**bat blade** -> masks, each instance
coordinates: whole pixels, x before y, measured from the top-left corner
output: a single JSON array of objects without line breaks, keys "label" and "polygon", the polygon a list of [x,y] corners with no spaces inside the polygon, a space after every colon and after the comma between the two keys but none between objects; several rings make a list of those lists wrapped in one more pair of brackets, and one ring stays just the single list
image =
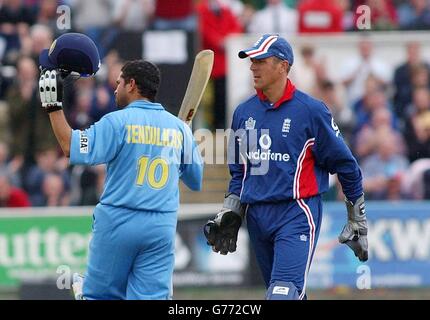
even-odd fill
[{"label": "bat blade", "polygon": [[199,105],[206,88],[209,79],[212,71],[214,56],[214,52],[211,50],[202,50],[196,55],[193,67],[186,91],[179,110],[178,117],[186,123],[190,125]]}]

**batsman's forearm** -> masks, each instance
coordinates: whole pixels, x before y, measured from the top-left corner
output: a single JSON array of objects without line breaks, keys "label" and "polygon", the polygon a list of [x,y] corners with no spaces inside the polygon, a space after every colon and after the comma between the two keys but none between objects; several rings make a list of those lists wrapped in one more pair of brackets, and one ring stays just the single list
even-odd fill
[{"label": "batsman's forearm", "polygon": [[71,140],[72,130],[66,119],[63,110],[59,110],[54,112],[49,113],[49,116],[54,133],[66,157],[70,157],[70,152]]}]

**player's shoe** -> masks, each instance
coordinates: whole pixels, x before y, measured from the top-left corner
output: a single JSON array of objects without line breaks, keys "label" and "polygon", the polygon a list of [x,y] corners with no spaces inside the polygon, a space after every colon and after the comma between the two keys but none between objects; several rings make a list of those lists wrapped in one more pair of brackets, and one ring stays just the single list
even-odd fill
[{"label": "player's shoe", "polygon": [[73,273],[72,282],[72,286],[75,298],[75,300],[84,300],[83,294],[82,289],[83,291],[83,284],[84,278],[81,274],[75,273]]}]

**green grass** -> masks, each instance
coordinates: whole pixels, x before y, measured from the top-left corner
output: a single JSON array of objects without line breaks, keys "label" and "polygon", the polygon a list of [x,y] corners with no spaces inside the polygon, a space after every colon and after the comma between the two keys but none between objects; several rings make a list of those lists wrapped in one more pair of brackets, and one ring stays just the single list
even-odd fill
[{"label": "green grass", "polygon": [[[331,289],[309,289],[307,293],[308,299],[313,300],[422,300],[430,300],[430,288],[400,288],[360,290],[343,287],[338,287]],[[255,288],[177,288],[174,292],[174,299],[181,300],[244,300],[251,299],[260,300],[264,299],[265,293],[265,289],[261,287]]]},{"label": "green grass", "polygon": [[[323,290],[317,289],[309,289],[307,293],[308,299],[313,300],[430,300],[430,288],[401,288],[360,290],[341,287]],[[217,287],[215,288],[175,288],[174,293],[174,300],[263,300],[265,295],[265,290],[263,287],[241,288],[231,287],[225,288]],[[19,300],[19,295],[18,290],[7,289],[9,290],[0,289],[0,300]]]}]

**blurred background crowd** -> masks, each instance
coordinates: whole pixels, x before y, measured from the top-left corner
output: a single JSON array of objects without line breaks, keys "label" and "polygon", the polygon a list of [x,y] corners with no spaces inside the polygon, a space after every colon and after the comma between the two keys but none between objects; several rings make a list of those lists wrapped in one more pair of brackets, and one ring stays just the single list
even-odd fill
[{"label": "blurred background crowd", "polygon": [[[48,117],[41,107],[38,95],[38,56],[41,50],[49,47],[54,39],[65,32],[82,32],[90,36],[97,44],[102,60],[102,66],[96,77],[82,79],[76,82],[76,90],[67,90],[65,98],[65,113],[72,127],[76,129],[86,128],[107,113],[116,109],[114,97],[115,81],[125,59],[134,58],[126,48],[148,30],[184,30],[195,35],[199,49],[212,49],[215,53],[215,63],[210,85],[212,97],[207,128],[226,128],[226,66],[225,43],[229,35],[245,33],[279,33],[287,37],[315,33],[364,32],[358,28],[360,16],[356,9],[365,4],[371,11],[372,31],[405,30],[430,30],[430,0],[152,0],[0,0],[0,207],[94,205],[99,199],[104,178],[104,167],[68,166],[68,160],[63,157],[52,131]],[[301,56],[300,62],[292,68],[291,79],[298,88],[326,102],[342,132],[361,165],[367,198],[375,200],[430,199],[430,65],[421,54],[420,42],[405,42],[406,60],[394,69],[386,65],[383,59],[374,55],[372,42],[364,36],[357,46],[356,55],[339,62],[341,79],[331,79],[325,67],[324,60],[318,57],[316,48],[310,44],[295,48],[295,54]],[[67,5],[71,12],[71,29],[59,29],[57,7]],[[327,195],[327,199],[340,199],[341,195],[334,179],[332,194]]]}]

